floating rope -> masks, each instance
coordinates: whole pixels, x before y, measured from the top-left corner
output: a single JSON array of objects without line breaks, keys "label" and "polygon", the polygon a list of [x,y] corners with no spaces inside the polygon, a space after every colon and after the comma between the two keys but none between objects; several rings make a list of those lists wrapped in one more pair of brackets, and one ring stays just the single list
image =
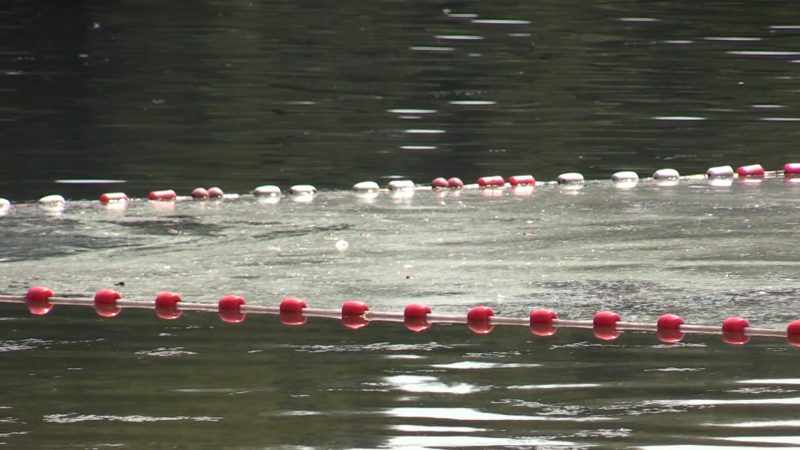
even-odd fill
[{"label": "floating rope", "polygon": [[[492,196],[502,194],[502,190],[509,188],[517,195],[531,194],[535,186],[558,186],[568,189],[581,189],[585,182],[583,175],[575,171],[559,175],[556,181],[537,182],[533,175],[513,175],[506,179],[498,175],[479,177],[474,184],[466,184],[457,177],[446,179],[442,177],[435,178],[429,185],[416,185],[412,180],[393,180],[383,189],[373,181],[358,182],[351,188],[354,194],[363,198],[375,198],[384,192],[390,192],[394,197],[410,198],[416,190],[428,190],[439,191],[480,189]],[[800,182],[800,163],[786,163],[782,170],[767,171],[759,164],[741,166],[734,170],[732,166],[711,167],[703,174],[682,176],[674,169],[660,169],[654,172],[650,180],[663,187],[675,186],[682,180],[692,181],[707,180],[713,186],[730,186],[735,178],[747,182],[759,182],[766,178],[782,178],[792,182]],[[180,196],[172,189],[150,191],[147,199],[154,202],[172,202],[190,200],[239,199],[240,194],[225,194],[220,187],[205,188],[199,187],[193,190],[190,196]],[[251,190],[250,195],[266,203],[278,203],[284,195],[280,187],[273,185],[263,185]],[[101,193],[99,200],[104,207],[125,209],[133,200],[122,192]],[[629,189],[636,187],[640,181],[638,174],[632,171],[621,171],[613,174],[610,179],[616,188]],[[289,187],[289,195],[297,201],[311,201],[317,193],[317,189],[311,185],[302,184]],[[58,212],[65,210],[66,201],[62,195],[48,195],[39,199],[38,204],[47,210]],[[0,197],[0,216],[10,214],[14,205],[8,200]]]},{"label": "floating rope", "polygon": [[422,332],[434,324],[466,324],[475,334],[488,334],[497,325],[528,326],[533,335],[541,337],[553,336],[559,327],[592,329],[596,338],[605,341],[615,340],[623,331],[653,331],[662,343],[673,344],[682,341],[686,334],[720,334],[725,343],[744,346],[752,336],[767,337],[786,337],[788,344],[800,348],[800,319],[789,323],[785,330],[751,327],[747,319],[740,317],[730,317],[724,320],[721,326],[689,325],[679,316],[665,313],[654,323],[623,322],[619,314],[609,311],[597,312],[591,320],[559,320],[557,312],[547,309],[534,309],[527,318],[495,317],[493,310],[486,306],[476,306],[469,309],[466,315],[445,315],[433,314],[429,306],[415,303],[407,305],[402,313],[380,312],[371,311],[366,303],[355,300],[347,300],[339,310],[309,308],[305,300],[294,298],[283,298],[278,307],[247,305],[243,296],[225,295],[216,304],[183,302],[180,295],[172,292],[160,292],[153,301],[124,300],[119,292],[109,289],[97,291],[93,298],[76,298],[56,297],[50,289],[39,285],[30,288],[24,296],[0,295],[0,303],[25,303],[32,315],[46,315],[57,305],[88,306],[94,307],[98,315],[107,318],[117,317],[123,308],[155,309],[157,316],[166,320],[177,320],[184,311],[217,312],[222,321],[235,324],[243,322],[247,314],[277,315],[282,323],[289,326],[303,326],[309,317],[339,319],[346,328],[357,329],[367,326],[371,321],[403,323],[412,332]]}]

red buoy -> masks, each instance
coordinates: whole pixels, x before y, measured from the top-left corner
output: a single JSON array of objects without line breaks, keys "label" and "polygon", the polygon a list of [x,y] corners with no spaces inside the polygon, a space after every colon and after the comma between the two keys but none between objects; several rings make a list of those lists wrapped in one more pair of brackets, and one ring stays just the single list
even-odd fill
[{"label": "red buoy", "polygon": [[800,347],[800,319],[792,322],[787,325],[787,340],[789,344],[795,347]]},{"label": "red buoy", "polygon": [[593,319],[593,325],[595,328],[600,327],[614,327],[619,320],[620,322],[620,315],[616,313],[609,311],[604,311],[596,313]]},{"label": "red buoy", "polygon": [[736,173],[741,177],[745,177],[764,176],[765,172],[764,168],[759,164],[753,164],[751,165],[741,166],[736,169]]},{"label": "red buoy", "polygon": [[280,313],[302,313],[302,310],[307,307],[307,303],[303,300],[295,298],[284,298],[281,302],[279,308]]},{"label": "red buoy", "polygon": [[94,304],[97,314],[103,317],[110,318],[117,316],[121,312],[121,308],[116,304],[116,300],[121,299],[121,294],[111,289],[105,289],[103,290],[97,291],[94,297]]},{"label": "red buoy", "polygon": [[209,194],[208,190],[202,187],[197,187],[192,190],[191,194],[192,198],[196,199],[197,200],[204,200],[208,198]]},{"label": "red buoy", "polygon": [[438,177],[433,180],[432,179],[431,186],[434,188],[448,188],[449,186],[448,180],[442,177]]},{"label": "red buoy", "polygon": [[517,175],[513,176],[510,176],[508,180],[512,186],[520,186],[531,185],[531,186],[535,185],[535,178],[531,175]]},{"label": "red buoy", "polygon": [[800,174],[800,163],[789,163],[785,164],[783,169],[785,174],[791,174],[793,175]]},{"label": "red buoy", "polygon": [[665,314],[660,316],[657,322],[657,329],[679,329],[684,322],[682,318],[674,314]]},{"label": "red buoy", "polygon": [[94,301],[95,305],[101,304],[106,305],[115,305],[117,300],[121,298],[121,294],[119,292],[109,289],[104,289],[96,292],[94,297]]},{"label": "red buoy", "polygon": [[447,180],[448,182],[448,186],[449,188],[460,189],[464,187],[464,185],[463,181],[459,178],[455,177],[452,177]]},{"label": "red buoy", "polygon": [[175,320],[182,316],[182,312],[178,309],[177,305],[181,300],[181,295],[171,292],[160,292],[155,299],[155,310],[158,317],[165,320]]},{"label": "red buoy", "polygon": [[52,290],[48,288],[41,286],[33,286],[27,291],[26,296],[26,300],[31,301],[46,301],[50,299],[54,295]]},{"label": "red buoy", "polygon": [[342,316],[361,316],[366,313],[369,309],[368,304],[355,300],[347,300],[342,306]]},{"label": "red buoy", "polygon": [[722,327],[722,331],[727,332],[743,332],[746,328],[750,326],[748,320],[741,317],[729,317],[723,321]]},{"label": "red buoy", "polygon": [[113,203],[125,203],[129,202],[129,198],[125,193],[119,192],[115,192],[111,193],[105,193],[101,194],[99,199],[101,204],[105,205]]},{"label": "red buoy", "polygon": [[246,316],[246,314],[240,311],[241,306],[245,304],[245,300],[242,296],[230,295],[226,295],[219,300],[218,307],[218,313],[222,321],[228,323],[237,324],[243,322]]},{"label": "red buoy", "polygon": [[159,293],[155,298],[155,303],[156,307],[173,307],[182,300],[179,294],[167,291]]},{"label": "red buoy", "polygon": [[553,320],[557,319],[557,312],[547,309],[539,309],[531,311],[530,316],[530,324],[552,324]]},{"label": "red buoy", "polygon": [[468,326],[475,334],[488,334],[495,327],[490,322],[490,318],[495,314],[491,308],[484,306],[475,306],[469,310],[467,316]]},{"label": "red buoy", "polygon": [[501,187],[505,185],[505,180],[499,174],[494,176],[486,176],[478,178],[477,182],[480,187]]},{"label": "red buoy", "polygon": [[153,191],[148,194],[148,199],[154,201],[174,201],[177,196],[174,190],[161,190],[157,191]]},{"label": "red buoy", "polygon": [[405,307],[404,314],[404,324],[406,328],[413,332],[418,333],[427,329],[431,326],[427,321],[427,315],[432,312],[429,306],[422,304],[410,304]]},{"label": "red buoy", "polygon": [[224,193],[222,189],[218,187],[210,187],[207,192],[208,192],[208,197],[212,199],[219,199],[224,197]]},{"label": "red buoy", "polygon": [[34,286],[29,289],[26,294],[26,304],[31,314],[36,315],[46,315],[54,306],[48,301],[53,295],[52,290],[41,286]]},{"label": "red buoy", "polygon": [[553,320],[557,319],[557,312],[547,309],[538,309],[536,310],[532,310],[530,314],[530,329],[532,334],[545,337],[554,335],[557,330],[553,324]]},{"label": "red buoy", "polygon": [[405,307],[404,313],[404,317],[406,320],[411,319],[426,319],[427,315],[431,313],[431,309],[429,306],[422,304],[410,304]]},{"label": "red buoy", "polygon": [[489,321],[494,314],[493,310],[489,307],[483,306],[475,306],[469,310],[467,316],[467,320],[471,322],[474,321]]}]

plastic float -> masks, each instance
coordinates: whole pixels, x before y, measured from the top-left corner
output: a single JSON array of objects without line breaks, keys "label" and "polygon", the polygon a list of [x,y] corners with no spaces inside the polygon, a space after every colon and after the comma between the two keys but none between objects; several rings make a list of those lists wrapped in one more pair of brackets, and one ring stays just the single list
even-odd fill
[{"label": "plastic float", "polygon": [[726,166],[722,166],[712,167],[707,170],[706,174],[708,178],[729,177],[733,177],[734,173],[733,167],[728,165]]},{"label": "plastic float", "polygon": [[751,165],[741,166],[736,169],[736,172],[739,177],[762,177],[765,175],[765,171],[763,167],[759,164],[753,164]]},{"label": "plastic float", "polygon": [[515,175],[508,178],[509,183],[512,187],[523,186],[535,186],[536,181],[533,175]]},{"label": "plastic float", "polygon": [[486,176],[478,178],[477,183],[480,187],[485,188],[490,188],[505,187],[505,181],[502,176],[496,175],[494,176]]},{"label": "plastic float", "polygon": [[273,185],[264,185],[255,188],[252,192],[253,195],[259,197],[280,197],[282,193],[280,187]]},{"label": "plastic float", "polygon": [[38,203],[40,207],[48,211],[55,212],[59,212],[64,210],[66,202],[63,196],[59,195],[47,195],[39,199]]},{"label": "plastic float", "polygon": [[582,174],[575,172],[564,173],[560,174],[557,178],[557,183],[560,185],[578,185],[584,183],[584,178]]},{"label": "plastic float", "polygon": [[306,301],[296,298],[284,298],[277,307],[246,304],[245,298],[237,295],[224,295],[216,304],[184,302],[179,294],[172,292],[161,292],[151,301],[124,300],[119,292],[109,289],[98,290],[93,297],[76,298],[56,297],[51,289],[41,286],[33,286],[23,295],[0,295],[0,302],[25,304],[32,315],[46,316],[56,305],[85,306],[94,307],[98,315],[105,318],[119,316],[123,308],[154,309],[158,317],[167,320],[176,320],[186,311],[217,312],[222,321],[233,324],[242,323],[248,314],[278,315],[281,322],[290,326],[302,325],[310,318],[340,319],[344,326],[351,329],[365,328],[371,321],[403,323],[411,332],[421,332],[436,324],[466,324],[475,334],[488,334],[498,325],[528,326],[533,336],[546,337],[556,334],[558,328],[579,328],[592,329],[597,340],[612,341],[626,331],[655,332],[657,339],[666,344],[674,344],[682,341],[687,334],[719,334],[724,342],[734,345],[744,345],[753,337],[785,337],[789,345],[800,348],[800,320],[790,322],[784,330],[752,327],[747,319],[740,317],[727,317],[720,326],[690,325],[685,323],[683,318],[673,314],[664,314],[654,323],[638,323],[622,321],[621,316],[613,311],[602,311],[595,314],[591,320],[561,320],[556,312],[548,309],[533,309],[527,318],[497,317],[489,306],[474,306],[462,315],[436,315],[428,305],[415,303],[407,305],[402,313],[372,311],[366,303],[356,300],[346,300],[340,309],[310,309]]},{"label": "plastic float", "polygon": [[637,173],[632,171],[620,171],[613,174],[612,175],[611,179],[614,186],[621,189],[630,189],[637,186],[639,182],[639,177]]},{"label": "plastic float", "polygon": [[175,201],[177,197],[175,191],[170,189],[171,190],[163,190],[151,191],[148,195],[148,199],[152,201]]},{"label": "plastic float", "polygon": [[8,200],[4,198],[0,198],[0,216],[6,215],[11,209],[11,202]]}]

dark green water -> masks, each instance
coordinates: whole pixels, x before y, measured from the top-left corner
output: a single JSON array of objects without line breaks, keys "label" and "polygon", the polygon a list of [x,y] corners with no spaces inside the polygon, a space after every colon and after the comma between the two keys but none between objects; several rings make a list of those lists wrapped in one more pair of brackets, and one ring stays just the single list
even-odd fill
[{"label": "dark green water", "polygon": [[[607,178],[615,170],[630,169],[646,174],[669,165],[683,172],[701,172],[713,165],[759,162],[774,169],[797,157],[799,84],[797,74],[800,29],[793,21],[795,2],[636,2],[631,1],[443,2],[413,1],[338,2],[300,1],[281,2],[205,1],[191,5],[150,0],[84,3],[11,2],[0,9],[0,92],[4,97],[0,118],[0,196],[16,200],[33,199],[56,190],[71,196],[95,198],[98,189],[73,190],[51,184],[55,178],[110,178],[130,181],[123,189],[138,197],[154,189],[218,185],[230,192],[244,192],[258,185],[309,183],[328,188],[345,188],[360,180],[399,174],[425,183],[436,176],[459,176],[468,181],[487,174],[533,173],[539,179],[553,179],[561,172],[577,170],[592,178]],[[397,113],[404,109],[423,109],[428,113]]]},{"label": "dark green water", "polygon": [[[718,325],[726,316],[742,314],[756,326],[779,328],[798,318],[797,229],[800,222],[799,185],[779,180],[718,186],[699,181],[665,189],[645,181],[630,191],[592,182],[579,192],[539,186],[532,193],[418,193],[412,198],[357,199],[344,190],[359,181],[406,177],[423,184],[436,177],[530,174],[543,181],[572,170],[600,180],[619,170],[635,170],[643,177],[664,166],[700,174],[710,166],[761,163],[770,170],[800,159],[800,65],[800,22],[795,1],[647,2],[625,1],[445,2],[397,1],[5,2],[0,8],[0,195],[17,204],[0,222],[0,294],[20,294],[33,284],[49,285],[60,295],[87,296],[97,289],[115,287],[128,299],[146,300],[162,290],[177,290],[189,301],[215,302],[222,294],[243,294],[250,304],[275,305],[284,295],[306,298],[313,307],[336,308],[347,298],[359,298],[379,311],[400,311],[406,303],[422,302],[451,315],[483,303],[505,316],[524,317],[533,307],[555,308],[563,319],[587,319],[597,310],[614,309],[626,320],[651,322],[662,313],[680,313],[692,324]],[[274,317],[250,317],[240,326],[223,325],[214,314],[187,313],[177,322],[160,321],[149,311],[125,310],[117,320],[100,320],[89,308],[57,307],[48,317],[30,317],[22,306],[0,305],[0,440],[8,448],[617,448],[798,445],[798,352],[781,338],[754,338],[745,346],[725,345],[718,336],[691,336],[678,346],[662,346],[651,333],[624,333],[617,341],[600,343],[587,331],[562,329],[551,339],[534,338],[524,327],[497,327],[489,336],[476,336],[461,326],[438,326],[416,335],[397,325],[375,323],[354,333],[334,321],[314,320],[299,328],[282,327]],[[215,185],[240,194],[267,183],[287,186],[309,182],[324,191],[311,202],[264,204],[251,198],[167,205],[135,201],[127,211],[102,210],[95,201],[100,192],[122,191],[140,199],[151,190]],[[24,203],[54,192],[68,197],[67,210],[56,215]],[[73,185],[56,179],[121,179],[121,184]]]},{"label": "dark green water", "polygon": [[534,338],[525,327],[497,327],[490,335],[474,335],[464,326],[436,326],[418,335],[406,331],[401,324],[374,323],[358,331],[347,330],[335,320],[312,319],[302,327],[283,327],[274,316],[250,316],[240,325],[223,324],[213,313],[187,313],[176,321],[162,321],[149,311],[125,310],[117,319],[99,319],[90,308],[57,306],[47,318],[31,318],[22,305],[2,305],[3,326],[0,335],[3,385],[2,441],[10,448],[375,448],[418,447],[565,448],[648,446],[657,444],[748,445],[777,438],[789,443],[799,440],[794,412],[798,403],[797,351],[774,339],[760,338],[743,347],[724,345],[718,337],[692,337],[686,345],[666,346],[657,342],[652,334],[626,333],[613,343],[598,344],[589,330],[561,330],[552,338]]}]

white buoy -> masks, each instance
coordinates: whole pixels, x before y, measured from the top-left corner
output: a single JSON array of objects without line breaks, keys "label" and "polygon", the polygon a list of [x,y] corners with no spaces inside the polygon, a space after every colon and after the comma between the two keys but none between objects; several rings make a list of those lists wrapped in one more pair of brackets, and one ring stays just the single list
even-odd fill
[{"label": "white buoy", "polygon": [[252,192],[253,195],[259,197],[281,197],[281,190],[278,186],[272,185],[262,185],[264,186],[259,186],[255,188]]},{"label": "white buoy", "polygon": [[59,212],[64,210],[66,201],[61,195],[48,195],[39,199],[38,204],[44,209],[54,212]]},{"label": "white buoy", "polygon": [[413,181],[409,180],[392,180],[388,185],[388,189],[391,191],[414,191],[415,187]]},{"label": "white buoy", "polygon": [[335,243],[335,247],[338,251],[343,252],[347,251],[349,247],[349,243],[345,240],[339,240]]},{"label": "white buoy", "polygon": [[631,171],[620,171],[613,174],[612,175],[611,179],[614,186],[620,189],[629,189],[634,187],[638,185],[639,180],[638,173]]},{"label": "white buoy", "polygon": [[712,167],[708,169],[706,173],[709,178],[722,177],[732,177],[734,173],[733,167],[729,165],[727,166],[722,166]]},{"label": "white buoy", "polygon": [[291,186],[289,191],[291,195],[296,196],[312,196],[316,194],[317,190],[314,186],[310,185],[295,185]]},{"label": "white buoy", "polygon": [[11,202],[8,200],[4,198],[0,198],[0,216],[3,216],[8,214],[11,210]]},{"label": "white buoy", "polygon": [[668,168],[660,169],[654,172],[652,178],[656,180],[660,180],[679,179],[680,175],[678,171],[674,169]]},{"label": "white buoy", "polygon": [[584,178],[582,174],[575,172],[568,173],[564,173],[558,176],[557,180],[559,184],[581,184],[584,182]]},{"label": "white buoy", "polygon": [[379,186],[376,182],[370,181],[364,181],[355,184],[352,188],[353,194],[359,198],[368,200],[376,198],[379,196],[380,190]]}]

